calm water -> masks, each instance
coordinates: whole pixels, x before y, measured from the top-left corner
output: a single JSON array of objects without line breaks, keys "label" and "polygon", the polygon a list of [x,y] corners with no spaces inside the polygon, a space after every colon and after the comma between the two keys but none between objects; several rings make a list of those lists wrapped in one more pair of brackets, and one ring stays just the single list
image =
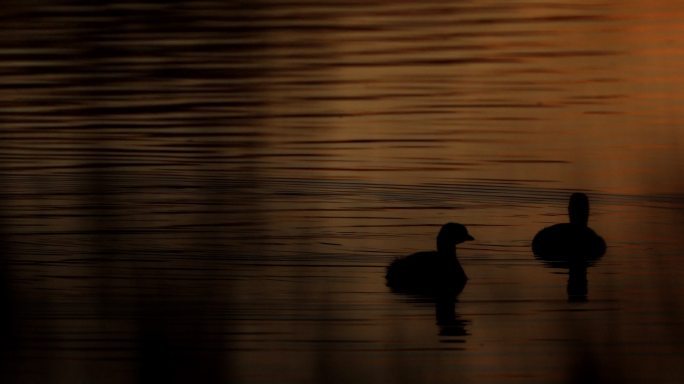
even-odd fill
[{"label": "calm water", "polygon": [[[0,117],[0,376],[5,383],[225,382],[230,383],[678,383],[684,381],[684,239],[684,73],[684,6],[677,0],[574,1],[279,1],[115,2],[110,5],[61,0],[16,2],[2,6]],[[453,308],[438,308],[430,300],[391,293],[384,284],[384,267],[396,257],[432,248],[439,226],[450,220],[466,224],[477,240],[459,248],[460,259],[471,279]],[[588,301],[571,302],[566,295],[567,272],[534,259],[529,245],[538,229],[565,220],[566,201],[572,191],[586,191],[592,200],[591,226],[607,240],[609,251],[588,273]]]}]

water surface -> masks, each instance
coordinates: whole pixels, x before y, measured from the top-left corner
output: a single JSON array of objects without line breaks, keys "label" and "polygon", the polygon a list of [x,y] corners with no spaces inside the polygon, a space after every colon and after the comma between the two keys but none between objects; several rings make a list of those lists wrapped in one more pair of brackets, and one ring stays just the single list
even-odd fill
[{"label": "water surface", "polygon": [[[390,2],[385,1],[136,2],[101,4],[62,0],[8,4],[2,8],[0,118],[0,241],[1,371],[3,382],[97,383],[202,382],[268,383],[473,382],[481,383],[680,382],[684,377],[684,332],[682,240],[684,200],[682,171],[683,76],[682,7],[677,1],[570,1]],[[393,294],[384,284],[384,267],[396,257],[432,248],[439,227],[450,220],[465,223],[477,240],[459,247],[459,255],[470,279],[446,323],[435,316],[446,311],[425,298]],[[531,239],[540,228],[565,220],[567,199],[572,191],[586,191],[592,202],[591,227],[605,238],[609,252],[588,271],[588,301],[569,301],[566,292],[567,272],[535,260],[530,249]]]}]

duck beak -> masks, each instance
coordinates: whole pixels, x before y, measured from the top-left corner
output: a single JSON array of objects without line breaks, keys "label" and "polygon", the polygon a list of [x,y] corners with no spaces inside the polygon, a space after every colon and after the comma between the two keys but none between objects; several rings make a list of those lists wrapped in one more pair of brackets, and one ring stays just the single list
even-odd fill
[{"label": "duck beak", "polygon": [[472,235],[467,234],[465,238],[465,241],[470,241],[475,240],[474,237],[470,236]]}]

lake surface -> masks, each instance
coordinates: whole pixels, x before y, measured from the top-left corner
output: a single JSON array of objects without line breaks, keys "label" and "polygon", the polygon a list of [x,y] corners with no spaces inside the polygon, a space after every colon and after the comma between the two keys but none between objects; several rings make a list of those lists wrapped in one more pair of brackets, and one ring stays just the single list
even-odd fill
[{"label": "lake surface", "polygon": [[[674,0],[582,1],[277,1],[117,2],[109,4],[59,0],[12,2],[1,7],[0,88],[0,376],[3,383],[136,383],[165,382],[290,383],[681,383],[684,379],[684,151],[684,4]],[[464,223],[476,240],[459,246],[458,255],[470,279],[452,309],[425,298],[392,293],[384,283],[385,267],[398,256],[433,248],[438,227],[449,221]],[[588,272],[587,300],[571,300],[566,292],[568,273],[534,258],[530,239],[543,227],[566,220],[567,198],[577,190],[591,198],[590,226],[607,241],[608,251]]]}]

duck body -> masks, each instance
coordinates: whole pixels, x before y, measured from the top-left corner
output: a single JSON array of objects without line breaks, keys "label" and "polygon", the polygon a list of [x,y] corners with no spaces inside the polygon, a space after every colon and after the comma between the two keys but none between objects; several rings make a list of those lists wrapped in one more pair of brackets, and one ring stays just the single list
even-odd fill
[{"label": "duck body", "polygon": [[455,256],[446,255],[436,251],[416,252],[404,258],[398,259],[391,263],[387,269],[386,278],[388,286],[397,292],[422,293],[437,293],[441,292],[458,293],[463,289],[467,281],[467,276]]},{"label": "duck body", "polygon": [[568,206],[568,212],[569,222],[557,224],[544,228],[535,235],[532,242],[532,251],[539,258],[547,262],[563,264],[558,266],[568,266],[572,264],[576,266],[580,263],[591,263],[599,259],[606,251],[606,242],[588,226],[589,212],[589,199],[585,193],[573,193],[570,198]]},{"label": "duck body", "polygon": [[546,260],[553,261],[574,261],[594,261],[601,257],[606,251],[606,242],[590,228],[585,225],[570,223],[562,223],[547,227],[538,232],[535,236],[532,243],[532,249],[534,254]]},{"label": "duck body", "polygon": [[437,251],[418,252],[402,258],[395,260],[387,267],[386,278],[387,285],[395,292],[423,294],[458,294],[464,287],[467,281],[467,277],[456,256],[455,244],[473,239],[464,226],[456,223],[447,223],[442,228],[437,237]]}]

